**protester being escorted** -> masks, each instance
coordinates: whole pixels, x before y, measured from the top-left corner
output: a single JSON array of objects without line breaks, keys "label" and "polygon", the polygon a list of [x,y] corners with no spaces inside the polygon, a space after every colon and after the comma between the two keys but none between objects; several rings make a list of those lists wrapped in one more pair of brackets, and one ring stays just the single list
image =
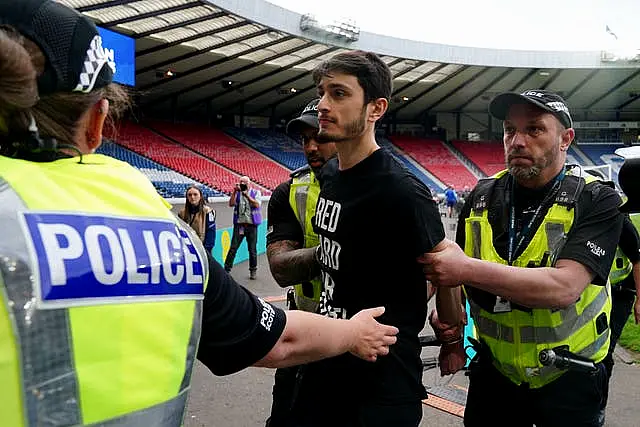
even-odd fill
[{"label": "protester being escorted", "polygon": [[216,211],[212,208],[206,205],[202,190],[196,185],[192,185],[187,188],[185,196],[185,205],[179,212],[178,216],[190,226],[197,234],[207,251],[210,253],[215,245],[216,235]]},{"label": "protester being escorted", "polygon": [[[542,90],[528,90],[522,93],[502,93],[491,101],[489,110],[492,116],[503,121],[506,170],[490,178],[480,180],[467,201],[458,222],[457,243],[449,242],[438,251],[424,256],[426,278],[439,287],[455,287],[464,284],[478,336],[477,355],[470,365],[469,376],[470,382],[464,418],[465,426],[601,426],[603,422],[600,409],[608,389],[608,375],[603,362],[609,349],[611,299],[608,278],[624,218],[618,210],[620,198],[613,189],[576,169],[565,168],[567,151],[574,138],[571,115],[565,101],[557,94]],[[540,354],[551,350],[561,356],[593,363],[595,373],[544,365],[540,362]]]},{"label": "protester being escorted", "polygon": [[364,310],[349,320],[337,320],[302,312],[285,312],[270,305],[239,286],[209,254],[192,228],[178,218],[144,175],[128,164],[93,152],[101,145],[103,128],[114,116],[128,108],[128,98],[124,90],[113,82],[115,52],[103,43],[94,22],[71,8],[49,0],[0,0],[0,221],[0,347],[1,417],[3,427],[56,425],[179,426],[183,421],[196,354],[209,369],[221,376],[252,366],[279,367],[304,363],[348,352],[371,362],[388,353],[398,329],[374,321],[385,312],[383,307]]},{"label": "protester being escorted", "polygon": [[[319,94],[318,112],[319,128],[317,138],[318,143],[335,143],[338,155],[338,170],[323,180],[312,223],[320,244],[314,249],[301,249],[290,268],[315,274],[319,263],[323,287],[320,302],[320,313],[329,317],[347,319],[361,309],[382,305],[386,308],[384,321],[399,328],[398,340],[389,356],[372,364],[364,364],[350,356],[342,356],[303,366],[298,372],[287,425],[308,427],[332,425],[349,426],[418,426],[422,417],[422,400],[427,395],[422,383],[421,347],[417,337],[427,320],[428,289],[417,257],[436,248],[444,240],[444,230],[431,195],[427,187],[375,142],[375,123],[386,113],[392,89],[392,79],[390,69],[377,55],[367,52],[356,51],[339,54],[319,64],[312,74]],[[435,299],[442,325],[448,324],[452,333],[442,348],[442,374],[449,374],[465,366],[462,344],[462,310],[459,291],[443,289]]]},{"label": "protester being escorted", "polygon": [[261,192],[257,188],[253,188],[249,177],[243,176],[235,186],[232,194],[229,200],[229,206],[234,208],[233,219],[233,234],[230,247],[225,260],[225,271],[230,272],[233,267],[237,251],[244,238],[246,238],[249,255],[249,265],[250,279],[255,280],[257,276],[257,244],[258,226],[262,223],[261,204]]}]

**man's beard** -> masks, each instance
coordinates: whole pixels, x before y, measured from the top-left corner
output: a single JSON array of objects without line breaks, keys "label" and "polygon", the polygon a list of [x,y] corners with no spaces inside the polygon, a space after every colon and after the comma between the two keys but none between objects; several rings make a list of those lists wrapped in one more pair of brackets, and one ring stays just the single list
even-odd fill
[{"label": "man's beard", "polygon": [[320,128],[316,140],[320,143],[327,143],[334,142],[338,143],[352,139],[360,135],[364,132],[366,124],[366,106],[364,106],[359,117],[348,123],[343,128],[344,132],[343,135],[337,135],[324,132]]},{"label": "man's beard", "polygon": [[523,153],[516,151],[512,151],[507,157],[507,167],[511,175],[518,180],[522,180],[525,181],[533,179],[539,176],[544,169],[553,163],[560,153],[560,149],[559,145],[555,145],[544,153],[542,157],[538,159],[533,159],[533,164],[527,167],[523,166],[511,166],[511,158]]}]

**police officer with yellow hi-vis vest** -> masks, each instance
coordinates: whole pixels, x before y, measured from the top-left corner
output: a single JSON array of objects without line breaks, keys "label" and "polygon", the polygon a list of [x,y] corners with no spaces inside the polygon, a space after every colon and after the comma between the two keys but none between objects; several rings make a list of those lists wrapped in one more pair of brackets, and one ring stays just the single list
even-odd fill
[{"label": "police officer with yellow hi-vis vest", "polygon": [[608,277],[622,226],[622,217],[618,210],[620,199],[614,190],[591,177],[583,176],[578,169],[565,168],[566,153],[575,136],[566,102],[559,95],[543,90],[529,90],[522,93],[506,93],[499,95],[491,102],[489,110],[493,117],[503,120],[506,170],[490,178],[480,180],[465,204],[458,224],[457,243],[451,242],[442,251],[424,256],[426,277],[437,286],[457,286],[464,283],[478,337],[477,356],[470,364],[470,381],[464,418],[466,426],[602,426],[601,409],[608,385],[608,376],[602,362],[609,349],[611,293]]},{"label": "police officer with yellow hi-vis vest", "polygon": [[11,427],[100,425],[105,426],[181,426],[194,362],[197,356],[214,374],[224,375],[252,366],[284,367],[349,352],[370,361],[388,353],[388,346],[395,342],[396,328],[379,324],[373,319],[385,311],[380,308],[363,311],[350,321],[338,321],[302,312],[287,313],[270,305],[240,287],[206,251],[191,228],[172,214],[146,177],[127,164],[93,152],[100,146],[104,122],[127,105],[126,92],[112,82],[116,68],[114,51],[105,46],[93,22],[68,7],[49,0],[0,0],[0,269],[0,426]]},{"label": "police officer with yellow hi-vis vest", "polygon": [[[319,244],[318,237],[313,230],[311,219],[314,214],[320,189],[321,180],[337,170],[337,162],[331,161],[336,155],[335,143],[319,144],[316,140],[319,125],[317,107],[319,100],[315,99],[308,103],[300,115],[288,123],[287,131],[292,137],[301,139],[304,152],[308,164],[292,173],[290,180],[282,183],[275,189],[270,199],[268,210],[267,254],[272,274],[279,285],[283,287],[293,286],[288,293],[289,308],[311,312],[317,312],[322,288],[319,271],[310,271],[306,264],[295,263],[296,258],[306,251],[315,249]],[[278,427],[282,424],[294,398],[295,384],[298,372],[297,367],[276,370],[271,415],[267,422],[267,427]]]}]

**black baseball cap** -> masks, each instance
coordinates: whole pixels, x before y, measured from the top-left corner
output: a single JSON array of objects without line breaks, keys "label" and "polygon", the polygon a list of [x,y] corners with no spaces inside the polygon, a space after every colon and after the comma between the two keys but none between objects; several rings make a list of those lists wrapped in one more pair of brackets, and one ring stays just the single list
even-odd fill
[{"label": "black baseball cap", "polygon": [[318,113],[318,106],[320,99],[314,99],[306,105],[300,116],[292,120],[287,124],[286,131],[288,133],[295,133],[299,132],[302,126],[306,126],[311,127],[317,129],[319,128]]},{"label": "black baseball cap", "polygon": [[545,90],[531,89],[521,93],[507,92],[497,95],[491,102],[489,106],[489,111],[492,116],[501,120],[505,120],[510,107],[515,104],[520,104],[527,103],[532,104],[552,114],[567,128],[573,128],[573,122],[568,108],[563,98],[557,94]]},{"label": "black baseball cap", "polygon": [[46,59],[44,72],[38,77],[39,94],[44,95],[61,92],[88,92],[106,86],[112,82],[116,67],[114,50],[104,47],[97,28],[91,19],[68,7],[50,0],[0,0],[0,25],[11,26],[39,47]]}]

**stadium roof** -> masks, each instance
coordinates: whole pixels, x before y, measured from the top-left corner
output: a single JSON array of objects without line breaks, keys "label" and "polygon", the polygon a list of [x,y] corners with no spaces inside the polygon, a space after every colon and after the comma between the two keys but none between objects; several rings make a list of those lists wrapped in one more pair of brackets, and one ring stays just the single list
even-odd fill
[{"label": "stadium roof", "polygon": [[301,15],[260,0],[60,0],[65,4],[77,9],[94,19],[98,25],[136,38],[136,59],[137,87],[141,95],[140,103],[143,107],[161,110],[176,109],[182,116],[201,111],[262,115],[282,118],[291,116],[316,94],[310,72],[319,62],[339,52],[354,49],[372,50],[379,53],[394,73],[395,87],[390,113],[402,121],[419,120],[425,112],[486,113],[488,101],[497,93],[510,90],[517,91],[533,88],[553,90],[563,94],[572,109],[575,120],[640,120],[640,63],[607,63],[601,61],[601,52],[542,52],[483,49],[441,45],[400,39],[369,33],[361,33],[359,39],[353,43],[302,32],[299,26]]}]

